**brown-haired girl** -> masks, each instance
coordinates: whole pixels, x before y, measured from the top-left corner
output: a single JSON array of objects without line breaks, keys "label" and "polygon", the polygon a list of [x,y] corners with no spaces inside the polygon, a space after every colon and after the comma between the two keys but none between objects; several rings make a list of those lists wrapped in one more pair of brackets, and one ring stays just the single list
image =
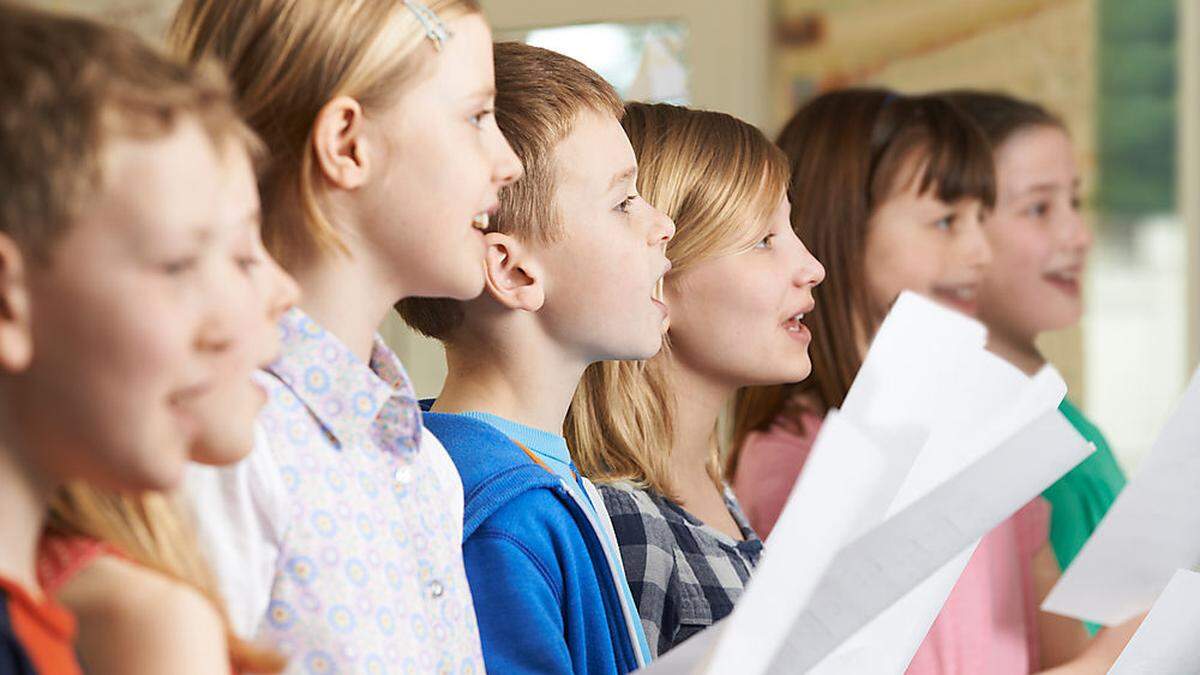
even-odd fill
[{"label": "brown-haired girl", "polygon": [[[792,226],[829,268],[829,276],[817,294],[817,310],[805,319],[814,333],[813,374],[807,381],[784,387],[746,389],[739,397],[735,426],[736,445],[728,464],[737,493],[754,524],[768,533],[805,461],[826,412],[842,405],[871,339],[892,302],[903,289],[919,292],[967,314],[977,315],[980,292],[992,255],[982,221],[995,202],[994,169],[989,141],[976,124],[947,100],[934,96],[907,97],[879,89],[851,89],[822,95],[798,110],[777,141],[792,162]],[[1123,644],[1115,634],[1085,650],[1078,632],[1062,631],[1062,620],[1038,613],[1038,601],[1059,576],[1047,547],[1048,507],[1039,497],[984,536],[909,666],[908,673],[1023,673],[1062,663],[1063,672],[1104,672]]]}]

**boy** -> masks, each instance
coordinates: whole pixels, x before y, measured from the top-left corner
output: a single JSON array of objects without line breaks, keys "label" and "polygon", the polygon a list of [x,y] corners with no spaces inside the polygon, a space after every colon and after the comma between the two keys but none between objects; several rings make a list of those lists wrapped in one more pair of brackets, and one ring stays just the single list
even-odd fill
[{"label": "boy", "polygon": [[238,125],[221,78],[168,61],[127,32],[4,4],[0,8],[0,185],[4,186],[0,215],[0,514],[0,673],[76,673],[73,617],[40,592],[35,580],[35,551],[50,496],[66,480],[84,480],[109,489],[137,491],[172,488],[179,480],[197,429],[197,402],[212,387],[219,358],[232,346],[243,307],[230,291],[240,273],[228,254],[241,229],[221,224],[221,149]]},{"label": "boy", "polygon": [[525,167],[525,178],[505,189],[486,245],[484,296],[469,302],[407,299],[400,304],[401,313],[413,327],[445,342],[449,369],[447,382],[425,423],[444,443],[462,477],[466,497],[463,553],[489,672],[629,672],[646,663],[649,653],[598,494],[575,471],[560,429],[584,368],[597,360],[646,359],[659,351],[666,320],[666,307],[654,297],[658,283],[668,268],[664,247],[675,231],[671,221],[636,195],[636,158],[619,122],[623,109],[619,96],[600,76],[568,57],[519,43],[496,44],[497,122]]}]

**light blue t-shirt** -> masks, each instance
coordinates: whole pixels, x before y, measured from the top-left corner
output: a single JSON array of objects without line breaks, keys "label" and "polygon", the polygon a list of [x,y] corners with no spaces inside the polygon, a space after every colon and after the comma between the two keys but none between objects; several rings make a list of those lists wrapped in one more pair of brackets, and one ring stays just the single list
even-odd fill
[{"label": "light blue t-shirt", "polygon": [[[590,511],[593,521],[600,524],[599,514],[583,486],[581,478],[574,465],[564,437],[508,420],[490,413],[478,412],[465,412],[461,415],[485,422],[531,451],[551,469],[578,501],[586,505]],[[633,622],[640,650],[649,658],[651,652],[622,565],[617,562],[616,545],[602,526],[597,533],[604,546],[611,565],[620,574],[622,601],[628,613],[637,619]]]}]

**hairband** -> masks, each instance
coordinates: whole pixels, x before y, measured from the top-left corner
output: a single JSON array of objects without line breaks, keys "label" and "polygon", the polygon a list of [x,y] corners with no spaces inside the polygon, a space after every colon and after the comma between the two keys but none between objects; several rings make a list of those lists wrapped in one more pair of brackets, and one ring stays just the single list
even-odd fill
[{"label": "hairband", "polygon": [[432,42],[436,50],[440,51],[444,42],[448,40],[453,35],[436,13],[420,0],[403,0],[405,5],[415,16],[424,28],[426,37]]}]

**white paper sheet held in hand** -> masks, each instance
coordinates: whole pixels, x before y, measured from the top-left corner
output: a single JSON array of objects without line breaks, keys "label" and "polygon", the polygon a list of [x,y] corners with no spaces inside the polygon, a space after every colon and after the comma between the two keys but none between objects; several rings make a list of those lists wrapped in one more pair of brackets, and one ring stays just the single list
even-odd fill
[{"label": "white paper sheet held in hand", "polygon": [[[1086,445],[1055,411],[1066,387],[1051,369],[1030,380],[984,350],[985,332],[978,323],[917,296],[904,294],[879,330],[841,413],[828,417],[800,479],[767,544],[766,555],[733,614],[724,623],[719,637],[701,635],[717,645],[701,659],[662,672],[799,672],[813,668],[849,637],[866,635],[873,647],[865,652],[852,646],[819,666],[829,672],[856,672],[852,664],[872,663],[873,672],[902,672],[961,570],[972,543],[1086,456]],[[877,627],[870,622],[903,598],[908,608],[894,611]],[[831,485],[822,484],[839,473],[847,478]],[[883,628],[903,624],[902,636]],[[936,584],[929,578],[941,569]],[[661,665],[671,666],[670,653]]]},{"label": "white paper sheet held in hand", "polygon": [[1200,623],[1200,573],[1180,568],[1174,575],[1110,671],[1109,675],[1193,675],[1200,672],[1200,651],[1196,647],[1196,628]]},{"label": "white paper sheet held in hand", "polygon": [[1200,370],[1192,378],[1175,411],[1137,473],[1120,495],[1041,607],[1048,611],[1107,625],[1119,624],[1148,609],[1178,568],[1190,568],[1200,563],[1200,509],[1196,507],[1200,489]]},{"label": "white paper sheet held in hand", "polygon": [[[655,661],[641,672],[665,675],[706,672],[764,672],[774,651],[761,646],[781,644],[792,619],[796,616],[834,555],[856,530],[862,528],[861,520],[885,476],[887,454],[851,425],[836,409],[828,414],[811,451],[804,470],[776,524],[775,531],[787,531],[790,536],[772,537],[770,545],[771,554],[763,559],[739,604],[739,611]],[[718,636],[735,630],[739,637],[721,642]]]}]

